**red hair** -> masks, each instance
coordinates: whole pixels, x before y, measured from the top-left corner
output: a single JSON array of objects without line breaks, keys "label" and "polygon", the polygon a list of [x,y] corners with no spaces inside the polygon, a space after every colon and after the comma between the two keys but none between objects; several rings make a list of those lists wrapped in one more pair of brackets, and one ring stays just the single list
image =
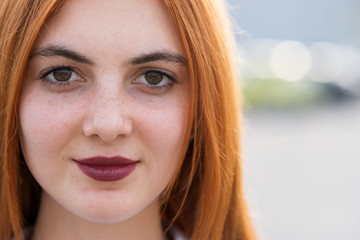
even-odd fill
[{"label": "red hair", "polygon": [[[168,186],[161,196],[161,200],[164,217],[178,226],[192,239],[231,239],[251,240],[255,239],[248,216],[243,195],[241,180],[239,109],[234,83],[235,77],[231,54],[232,49],[231,38],[226,30],[230,30],[222,1],[210,0],[163,0],[178,29],[188,62],[191,84],[191,107],[188,121],[187,138],[182,160],[179,164],[176,173]],[[61,8],[62,0],[24,0],[20,1],[4,0],[0,4],[0,74],[0,151],[0,239],[9,239],[12,234],[17,239],[23,239],[22,232],[24,226],[35,223],[40,190],[23,161],[19,145],[17,109],[21,83],[29,55],[38,34],[47,19]]]}]

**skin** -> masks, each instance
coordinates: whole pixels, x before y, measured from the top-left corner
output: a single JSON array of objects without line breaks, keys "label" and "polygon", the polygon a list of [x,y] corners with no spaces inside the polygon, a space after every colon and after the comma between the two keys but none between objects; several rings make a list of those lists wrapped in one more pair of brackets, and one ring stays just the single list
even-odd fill
[{"label": "skin", "polygon": [[[184,58],[184,51],[174,24],[162,3],[156,0],[108,0],[104,1],[86,0],[74,0],[66,2],[62,10],[46,23],[38,37],[33,49],[23,81],[19,102],[20,140],[22,151],[29,169],[43,189],[39,214],[35,226],[33,239],[165,239],[162,231],[158,199],[172,177],[181,156],[187,123],[189,96],[188,72]],[[75,162],[80,159],[89,158],[94,156],[120,156],[137,161],[136,169],[124,179],[118,181],[104,182],[95,180],[83,174]],[[151,86],[145,73],[150,71],[161,80],[157,87]],[[144,54],[161,53],[163,57],[143,59]],[[72,55],[64,54],[64,49],[71,51]],[[84,57],[79,60],[73,53]],[[61,51],[52,51],[49,46]],[[59,79],[66,80],[59,83]]]}]

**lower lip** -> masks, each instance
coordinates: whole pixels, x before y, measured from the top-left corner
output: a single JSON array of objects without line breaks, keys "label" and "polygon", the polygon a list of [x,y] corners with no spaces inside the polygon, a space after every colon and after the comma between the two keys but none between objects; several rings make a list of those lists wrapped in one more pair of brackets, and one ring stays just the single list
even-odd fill
[{"label": "lower lip", "polygon": [[122,165],[108,166],[94,165],[90,165],[79,162],[76,162],[81,171],[86,175],[91,178],[98,181],[109,182],[114,181],[118,181],[125,178],[126,177],[134,171],[137,165],[137,163],[136,162],[128,164]]}]

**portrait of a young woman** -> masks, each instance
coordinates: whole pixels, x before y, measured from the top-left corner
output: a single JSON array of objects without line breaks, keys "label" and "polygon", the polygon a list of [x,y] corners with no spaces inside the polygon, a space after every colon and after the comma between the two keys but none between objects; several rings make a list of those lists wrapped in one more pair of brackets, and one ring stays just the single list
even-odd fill
[{"label": "portrait of a young woman", "polygon": [[0,4],[0,185],[0,238],[6,240],[50,240],[64,239],[89,240],[93,239],[150,240],[170,239],[179,240],[254,240],[242,189],[238,92],[235,87],[236,73],[233,67],[232,40],[224,2],[212,0],[34,0],[2,0]]}]

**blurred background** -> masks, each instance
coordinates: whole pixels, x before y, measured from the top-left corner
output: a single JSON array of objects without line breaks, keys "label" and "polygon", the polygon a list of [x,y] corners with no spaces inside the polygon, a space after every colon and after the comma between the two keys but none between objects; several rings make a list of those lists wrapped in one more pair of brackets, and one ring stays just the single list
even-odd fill
[{"label": "blurred background", "polygon": [[243,148],[245,188],[257,234],[260,240],[360,240],[360,234],[360,160],[359,138],[360,134],[360,0],[227,0],[232,17],[236,23],[239,63],[241,82],[244,94]]}]

